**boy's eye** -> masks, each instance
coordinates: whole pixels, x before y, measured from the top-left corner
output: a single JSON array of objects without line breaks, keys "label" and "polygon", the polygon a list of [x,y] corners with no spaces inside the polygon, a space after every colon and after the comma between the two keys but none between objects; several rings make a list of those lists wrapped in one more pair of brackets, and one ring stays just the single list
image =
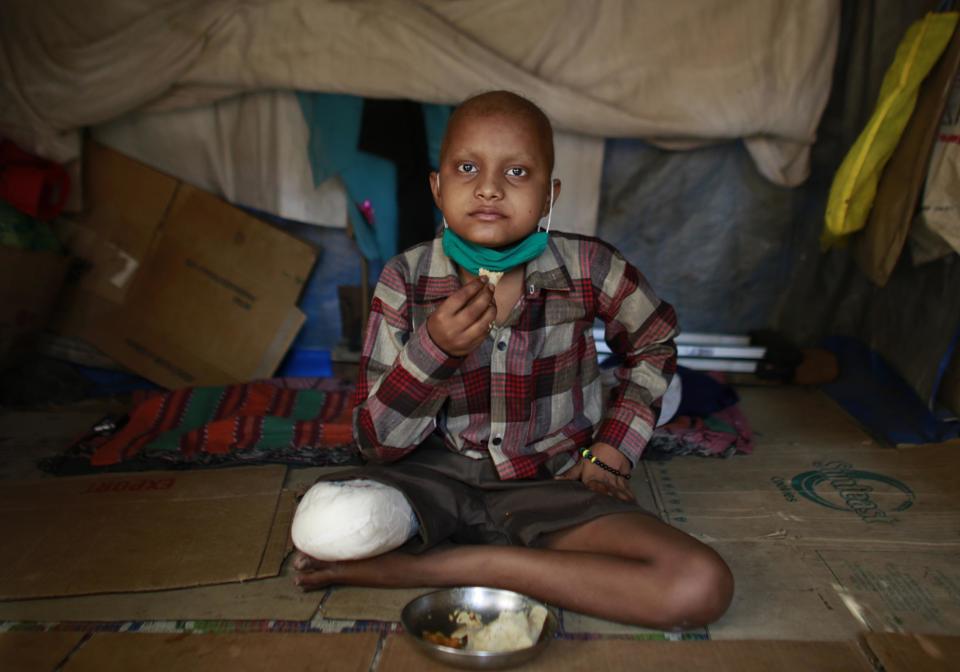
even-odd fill
[{"label": "boy's eye", "polygon": [[477,167],[475,164],[468,162],[463,162],[458,165],[458,172],[470,174],[477,172]]},{"label": "boy's eye", "polygon": [[511,177],[523,177],[527,175],[526,169],[519,167],[512,167],[507,170],[507,175]]}]

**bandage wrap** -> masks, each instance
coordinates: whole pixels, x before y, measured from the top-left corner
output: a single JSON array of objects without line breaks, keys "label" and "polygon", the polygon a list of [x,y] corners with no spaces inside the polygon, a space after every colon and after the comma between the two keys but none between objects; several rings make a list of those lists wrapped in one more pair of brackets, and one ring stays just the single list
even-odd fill
[{"label": "bandage wrap", "polygon": [[352,560],[372,557],[398,548],[418,531],[418,522],[416,516],[403,494],[396,489],[371,480],[351,480],[347,481],[316,483],[304,496],[298,506],[291,529],[292,542],[300,551],[320,560]]}]

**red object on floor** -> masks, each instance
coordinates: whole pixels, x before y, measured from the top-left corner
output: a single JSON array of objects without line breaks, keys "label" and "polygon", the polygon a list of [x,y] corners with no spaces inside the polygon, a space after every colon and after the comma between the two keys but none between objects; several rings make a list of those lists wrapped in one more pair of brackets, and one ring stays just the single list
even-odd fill
[{"label": "red object on floor", "polygon": [[38,219],[47,220],[54,218],[62,211],[70,192],[70,180],[67,171],[58,163],[41,158],[24,151],[8,140],[1,140],[0,145],[0,198],[8,202],[17,209]]}]

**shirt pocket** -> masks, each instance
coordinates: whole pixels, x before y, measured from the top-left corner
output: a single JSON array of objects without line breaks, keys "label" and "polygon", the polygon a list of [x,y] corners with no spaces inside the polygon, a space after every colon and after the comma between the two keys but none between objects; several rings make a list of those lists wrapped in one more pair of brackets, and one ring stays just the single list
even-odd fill
[{"label": "shirt pocket", "polygon": [[543,325],[539,347],[536,354],[537,358],[554,357],[561,355],[577,345],[585,327],[584,319],[586,314],[585,308],[581,302],[562,298],[553,298],[545,302],[543,309]]}]

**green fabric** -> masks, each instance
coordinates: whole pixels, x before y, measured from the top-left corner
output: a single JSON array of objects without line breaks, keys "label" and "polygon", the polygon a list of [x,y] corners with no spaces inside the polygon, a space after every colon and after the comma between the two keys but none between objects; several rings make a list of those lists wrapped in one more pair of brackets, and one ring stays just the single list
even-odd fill
[{"label": "green fabric", "polygon": [[546,249],[548,237],[546,230],[532,233],[520,241],[506,248],[496,249],[484,247],[465,240],[448,227],[443,232],[443,250],[454,262],[474,275],[478,274],[480,268],[496,272],[504,272],[538,257]]},{"label": "green fabric", "polygon": [[[177,425],[161,433],[150,442],[150,450],[155,455],[160,452],[177,453],[181,450],[181,442],[184,436],[217,420],[215,416],[227,391],[227,387],[212,386],[193,388]],[[328,395],[323,392],[311,390],[298,390],[289,416],[258,415],[262,424],[252,447],[286,445],[293,441],[296,421],[329,420],[322,417]],[[243,411],[237,408],[235,412],[243,416]]]},{"label": "green fabric", "polygon": [[49,225],[26,214],[21,212],[5,201],[0,201],[0,245],[31,251],[47,251],[62,252],[62,247]]},{"label": "green fabric", "polygon": [[898,48],[893,63],[887,71],[883,82],[875,111],[839,168],[830,191],[821,243],[824,250],[851,234],[863,228],[875,198],[878,183],[884,167],[898,144],[915,106],[920,85],[937,61],[953,35],[960,14],[956,12],[931,13],[910,27]]}]

